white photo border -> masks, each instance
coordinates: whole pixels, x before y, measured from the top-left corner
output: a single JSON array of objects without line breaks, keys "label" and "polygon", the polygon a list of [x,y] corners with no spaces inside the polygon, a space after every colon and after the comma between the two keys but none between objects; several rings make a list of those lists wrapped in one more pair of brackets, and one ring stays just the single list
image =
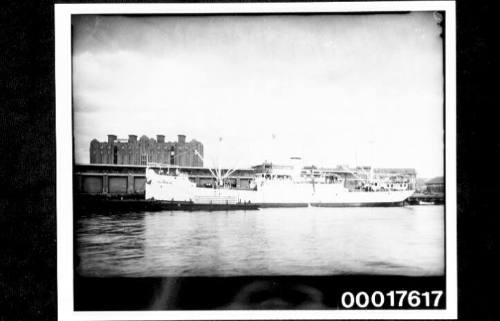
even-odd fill
[{"label": "white photo border", "polygon": [[[314,319],[457,319],[457,236],[456,129],[456,17],[454,1],[398,1],[396,2],[347,2],[259,3],[141,4],[55,4],[55,52],[57,183],[57,258],[58,320],[197,320]],[[282,310],[196,311],[121,311],[89,312],[74,311],[73,226],[73,177],[72,168],[73,162],[72,93],[71,14],[194,14],[249,13],[308,13],[378,12],[379,11],[445,11],[445,19],[445,167],[446,205],[445,209],[446,297],[446,309],[438,310]]]}]

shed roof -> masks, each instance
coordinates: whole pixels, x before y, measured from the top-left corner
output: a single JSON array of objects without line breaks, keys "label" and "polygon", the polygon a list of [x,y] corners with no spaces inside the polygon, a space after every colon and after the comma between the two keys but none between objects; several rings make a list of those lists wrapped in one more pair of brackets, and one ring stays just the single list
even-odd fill
[{"label": "shed roof", "polygon": [[425,182],[426,185],[433,184],[444,184],[444,177],[440,176],[433,178],[428,180],[428,181]]}]

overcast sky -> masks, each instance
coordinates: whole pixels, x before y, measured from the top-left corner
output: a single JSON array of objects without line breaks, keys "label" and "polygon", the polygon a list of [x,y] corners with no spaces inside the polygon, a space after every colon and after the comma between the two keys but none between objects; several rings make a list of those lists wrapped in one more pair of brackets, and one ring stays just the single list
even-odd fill
[{"label": "overcast sky", "polygon": [[421,13],[385,15],[252,16],[158,17],[73,16],[73,78],[75,157],[78,163],[89,163],[89,144],[94,137],[103,142],[109,133],[126,139],[128,134],[147,135],[166,134],[166,140],[175,140],[177,134],[185,134],[188,140],[195,138],[204,144],[206,165],[214,165],[247,167],[267,160],[282,163],[292,156],[301,156],[308,165],[331,166],[339,164],[416,168],[419,177],[443,176],[443,78],[441,29],[431,12]]}]

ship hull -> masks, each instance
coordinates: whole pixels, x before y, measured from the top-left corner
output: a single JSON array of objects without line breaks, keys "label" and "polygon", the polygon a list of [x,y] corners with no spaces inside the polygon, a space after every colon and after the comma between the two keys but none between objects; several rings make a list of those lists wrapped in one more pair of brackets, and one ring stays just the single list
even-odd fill
[{"label": "ship hull", "polygon": [[268,181],[260,183],[255,189],[211,188],[198,187],[185,177],[175,177],[163,176],[152,173],[146,185],[146,199],[175,202],[186,202],[190,204],[226,205],[249,204],[256,204],[260,207],[306,207],[310,205],[317,207],[347,207],[390,206],[402,206],[405,200],[412,195],[414,191],[379,191],[375,192],[349,191],[340,184],[318,184],[296,183],[284,181]]},{"label": "ship hull", "polygon": [[402,206],[404,205],[404,201],[413,194],[413,191],[389,191],[367,192],[355,191],[357,192],[341,192],[329,193],[325,190],[323,190],[313,196],[311,202],[311,206],[320,207],[379,207]]},{"label": "ship hull", "polygon": [[353,203],[311,203],[311,206],[316,207],[399,207],[404,206],[404,201],[399,201],[401,202],[375,202]]},{"label": "ship hull", "polygon": [[414,192],[410,191],[376,192],[343,192],[333,191],[329,194],[324,191],[321,195],[310,193],[299,193],[289,194],[280,192],[244,190],[228,189],[218,189],[200,188],[196,187],[182,195],[178,193],[169,193],[165,190],[160,193],[155,193],[147,198],[160,201],[179,202],[185,202],[191,204],[227,205],[246,204],[257,204],[260,208],[295,207],[306,207],[310,206],[319,207],[384,207],[403,206],[405,200]]},{"label": "ship hull", "polygon": [[301,202],[303,203],[291,202],[289,203],[257,203],[259,208],[295,208],[308,207],[309,205],[309,203]]}]

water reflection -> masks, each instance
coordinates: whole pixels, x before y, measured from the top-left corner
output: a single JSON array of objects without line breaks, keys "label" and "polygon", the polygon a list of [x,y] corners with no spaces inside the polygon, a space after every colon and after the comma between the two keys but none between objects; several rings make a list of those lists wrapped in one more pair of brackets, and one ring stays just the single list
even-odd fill
[{"label": "water reflection", "polygon": [[263,209],[259,211],[207,212],[153,212],[112,215],[90,215],[77,219],[77,252],[80,260],[76,270],[82,275],[91,276],[222,276],[245,275],[324,275],[354,273],[411,275],[442,275],[444,271],[444,206],[417,206],[398,208],[301,208]]}]

